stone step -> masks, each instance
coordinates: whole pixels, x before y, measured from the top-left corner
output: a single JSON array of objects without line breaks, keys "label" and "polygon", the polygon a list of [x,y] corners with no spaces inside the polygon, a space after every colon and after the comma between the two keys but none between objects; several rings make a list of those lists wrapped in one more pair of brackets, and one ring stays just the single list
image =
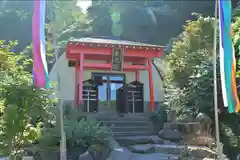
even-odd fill
[{"label": "stone step", "polygon": [[118,137],[116,139],[117,141],[120,145],[125,147],[128,146],[139,144],[164,144],[164,140],[163,140],[157,136],[156,135],[153,135],[149,136],[134,136]]},{"label": "stone step", "polygon": [[115,120],[117,121],[99,121],[102,122],[104,125],[109,126],[147,126],[151,125],[151,123],[147,121],[138,121],[140,120],[132,121],[119,121]]},{"label": "stone step", "polygon": [[157,133],[153,131],[126,131],[124,132],[112,132],[113,136],[116,137],[133,136],[149,136],[154,135]]},{"label": "stone step", "polygon": [[155,131],[155,130],[154,128],[150,126],[145,126],[145,125],[143,126],[110,126],[109,128],[114,132],[119,132],[134,131]]},{"label": "stone step", "polygon": [[127,118],[131,119],[135,119],[134,118],[138,119],[140,118],[145,119],[149,119],[149,115],[144,113],[145,114],[141,113],[129,114],[123,114],[121,117],[120,115],[115,113],[110,113],[112,114],[98,114],[92,115],[92,117],[96,117],[98,119],[117,119],[115,118],[120,119],[129,119]]},{"label": "stone step", "polygon": [[131,121],[149,121],[151,120],[147,117],[98,117],[95,119],[102,121],[117,121],[115,120],[120,121],[128,121],[126,122]]},{"label": "stone step", "polygon": [[[185,146],[183,145],[171,145],[153,144],[140,144],[142,145],[137,145],[129,146],[128,149],[132,151],[134,153],[141,153],[141,154],[145,153],[149,154],[154,153],[165,153],[175,155],[179,155],[184,152],[185,148],[184,150]],[[186,146],[188,147],[188,151],[186,152],[190,155],[188,156],[195,157],[204,158],[206,157],[215,158],[217,154],[215,152],[210,149],[206,147],[194,146]]]}]

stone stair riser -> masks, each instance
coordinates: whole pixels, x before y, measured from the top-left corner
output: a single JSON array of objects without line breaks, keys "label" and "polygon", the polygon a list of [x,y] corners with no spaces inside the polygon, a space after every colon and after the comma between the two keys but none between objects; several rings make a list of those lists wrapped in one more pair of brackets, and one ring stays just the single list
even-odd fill
[{"label": "stone stair riser", "polygon": [[152,127],[148,126],[129,126],[131,127],[123,126],[112,126],[108,127],[110,128],[112,132],[124,132],[139,131],[153,131],[154,129]]},{"label": "stone stair riser", "polygon": [[110,129],[115,137],[128,136],[148,136],[155,135],[156,133],[155,129],[147,114],[125,114],[124,117],[119,117],[119,115],[105,114],[103,115],[99,115],[95,118],[99,121],[104,125],[110,128]]},{"label": "stone stair riser", "polygon": [[147,131],[148,132],[112,132],[112,133],[114,136],[115,137],[130,136],[150,136],[156,134],[155,132],[151,132]]}]

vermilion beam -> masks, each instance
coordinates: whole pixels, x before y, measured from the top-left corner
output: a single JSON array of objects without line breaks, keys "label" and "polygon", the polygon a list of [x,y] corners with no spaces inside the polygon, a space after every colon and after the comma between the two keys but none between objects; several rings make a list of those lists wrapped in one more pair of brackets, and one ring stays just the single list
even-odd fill
[{"label": "vermilion beam", "polygon": [[[87,70],[98,71],[96,70],[101,71],[107,71],[108,72],[112,70],[108,68],[104,68],[100,69],[95,67],[86,67],[88,68],[85,67],[83,68]],[[136,69],[124,69],[121,71],[126,72],[135,72],[138,70]]]},{"label": "vermilion beam", "polygon": [[[112,56],[100,55],[102,56],[96,55],[84,55],[84,60],[102,61],[109,62],[111,63],[112,59]],[[126,57],[125,55],[124,60],[124,62],[132,62],[136,64],[146,64],[147,60],[146,57]],[[70,60],[74,60],[74,62],[77,56],[75,54],[74,56],[66,57]]]},{"label": "vermilion beam", "polygon": [[[88,69],[91,68],[95,68],[101,70],[110,69],[112,68],[112,64],[100,63],[89,63],[91,62],[87,63],[85,61],[84,66],[84,68]],[[123,69],[130,70],[147,70],[148,68],[148,66],[140,65],[135,65],[123,64]]]},{"label": "vermilion beam", "polygon": [[151,111],[153,112],[155,108],[154,101],[154,90],[153,85],[152,70],[152,61],[149,57],[148,59],[148,66],[149,80],[150,95],[150,96]]},{"label": "vermilion beam", "polygon": [[91,55],[111,55],[112,51],[112,49],[110,48],[84,48],[79,47],[75,48],[71,48],[67,49],[67,56],[72,55],[77,55],[79,56],[80,54]]},{"label": "vermilion beam", "polygon": [[[110,48],[94,48],[76,47],[68,47],[67,50],[67,58],[72,58],[76,55],[77,56],[79,56],[79,54],[90,55],[111,55],[112,53],[112,49]],[[160,50],[161,51],[153,50],[144,51],[142,50],[124,49],[124,58],[125,56],[136,57],[148,57],[153,58],[160,57],[158,58],[162,57],[164,51]]]},{"label": "vermilion beam", "polygon": [[[91,60],[106,61],[110,61],[111,63],[112,59],[112,56],[108,56],[100,55],[102,56],[96,55],[85,55],[84,58],[84,60]],[[134,62],[140,64],[145,64],[147,60],[146,61],[146,57],[131,57],[125,56],[124,58],[124,62]]]}]

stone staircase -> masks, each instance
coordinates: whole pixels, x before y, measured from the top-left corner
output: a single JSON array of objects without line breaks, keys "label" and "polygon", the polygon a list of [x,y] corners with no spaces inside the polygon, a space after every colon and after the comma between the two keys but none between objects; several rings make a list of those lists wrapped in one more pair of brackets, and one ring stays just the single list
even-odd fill
[{"label": "stone staircase", "polygon": [[183,153],[187,153],[188,157],[195,157],[192,159],[198,160],[202,159],[206,157],[216,157],[216,153],[209,149],[210,148],[195,146],[188,146],[186,149],[186,146],[179,143],[164,139],[165,138],[160,138],[158,134],[159,130],[155,129],[153,125],[151,120],[149,119],[149,115],[143,113],[139,114],[126,114],[122,117],[115,113],[105,113],[103,114],[97,113],[94,118],[110,128],[114,137],[111,143],[116,145],[110,145],[112,150],[109,156],[106,160],[124,160],[122,159],[131,160],[170,160],[168,159],[175,160],[181,159]]},{"label": "stone staircase", "polygon": [[123,117],[120,116],[116,113],[106,113],[104,114],[98,114],[96,117],[97,120],[101,122],[105,125],[109,127],[112,132],[113,136],[116,138],[130,136],[150,136],[158,134],[150,120],[148,115],[144,113],[126,114],[125,113]]}]

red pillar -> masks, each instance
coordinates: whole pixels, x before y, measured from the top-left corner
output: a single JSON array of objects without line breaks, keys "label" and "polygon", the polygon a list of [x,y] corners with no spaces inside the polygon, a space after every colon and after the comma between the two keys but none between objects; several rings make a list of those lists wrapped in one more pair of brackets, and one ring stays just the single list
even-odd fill
[{"label": "red pillar", "polygon": [[136,81],[139,81],[139,71],[136,71],[135,74],[136,79],[135,77]]},{"label": "red pillar", "polygon": [[78,86],[79,74],[79,64],[78,66],[79,62],[79,59],[76,60],[75,73],[75,80],[74,95],[74,107],[76,110],[78,103],[78,92],[79,90]]},{"label": "red pillar", "polygon": [[80,54],[80,58],[79,63],[80,63],[79,68],[79,104],[82,104],[83,100],[83,95],[82,97],[83,91],[83,72],[84,72],[83,68],[84,64],[83,65],[84,61],[84,54]]},{"label": "red pillar", "polygon": [[148,67],[149,81],[150,94],[150,98],[151,110],[153,112],[155,108],[154,99],[154,90],[153,85],[152,70],[152,59],[150,58],[148,58]]}]

